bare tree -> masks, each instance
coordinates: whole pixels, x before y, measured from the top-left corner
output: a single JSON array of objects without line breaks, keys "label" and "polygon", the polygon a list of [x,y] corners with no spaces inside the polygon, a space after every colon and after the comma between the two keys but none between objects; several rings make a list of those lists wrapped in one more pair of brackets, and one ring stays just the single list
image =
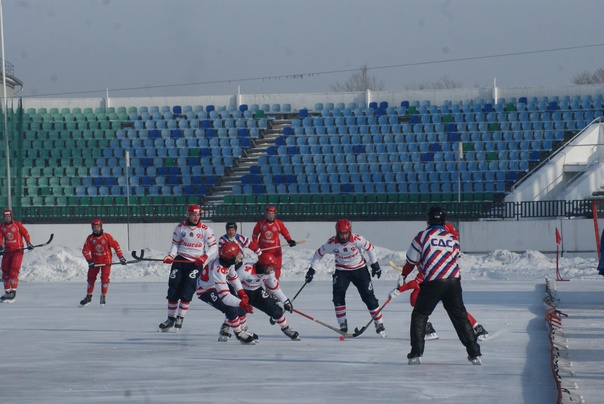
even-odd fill
[{"label": "bare tree", "polygon": [[600,84],[604,83],[604,68],[600,68],[591,73],[587,71],[574,76],[571,82],[576,85],[593,84]]},{"label": "bare tree", "polygon": [[413,83],[404,85],[406,90],[420,90],[437,89],[435,90],[442,89],[449,89],[460,88],[463,83],[455,81],[445,75],[436,81],[434,82],[424,82],[419,84]]},{"label": "bare tree", "polygon": [[335,92],[353,92],[370,90],[375,91],[379,91],[384,89],[384,81],[378,79],[374,76],[370,76],[368,67],[366,64],[361,67],[359,72],[355,72],[345,83],[337,83],[330,86],[331,90]]}]

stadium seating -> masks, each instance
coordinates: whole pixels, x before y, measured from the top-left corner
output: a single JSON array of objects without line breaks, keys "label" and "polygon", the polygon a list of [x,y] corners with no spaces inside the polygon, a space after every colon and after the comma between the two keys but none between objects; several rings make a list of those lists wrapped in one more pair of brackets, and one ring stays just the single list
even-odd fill
[{"label": "stadium seating", "polygon": [[[23,169],[29,173],[22,199],[24,206],[71,203],[74,196],[93,198],[118,198],[131,194],[137,203],[165,202],[181,196],[203,197],[254,145],[253,140],[263,137],[274,114],[296,116],[264,151],[266,155],[257,162],[232,190],[233,194],[251,194],[258,197],[274,193],[296,194],[317,193],[326,198],[341,194],[363,195],[372,194],[405,194],[405,200],[456,200],[458,188],[470,200],[488,200],[506,191],[568,136],[602,115],[602,97],[569,98],[562,96],[548,98],[522,97],[518,99],[451,101],[437,105],[421,100],[402,101],[396,106],[384,102],[360,103],[317,103],[312,110],[303,108],[294,115],[290,104],[223,106],[184,105],[97,109],[59,108],[24,111],[24,144]],[[130,168],[126,168],[124,157],[127,150],[130,156]],[[485,175],[468,178],[465,172],[478,172]],[[44,167],[58,170],[45,173]],[[458,154],[460,140],[463,155]]]}]

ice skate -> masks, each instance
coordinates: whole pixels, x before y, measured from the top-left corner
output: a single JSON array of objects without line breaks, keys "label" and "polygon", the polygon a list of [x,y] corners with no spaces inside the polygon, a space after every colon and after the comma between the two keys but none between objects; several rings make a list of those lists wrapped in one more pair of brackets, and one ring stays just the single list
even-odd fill
[{"label": "ice skate", "polygon": [[339,323],[340,332],[341,331],[345,333],[348,332],[347,320],[343,320],[345,321]]},{"label": "ice skate", "polygon": [[469,355],[468,360],[474,365],[482,365],[481,356],[470,357]]},{"label": "ice skate", "polygon": [[159,324],[159,331],[167,332],[168,331],[174,327],[176,319],[175,317],[169,316],[165,322]]},{"label": "ice skate", "polygon": [[477,340],[479,341],[483,341],[489,338],[489,333],[485,330],[483,326],[479,324],[477,324],[474,328],[475,335]]},{"label": "ice skate", "polygon": [[6,291],[4,295],[0,297],[0,301],[4,303],[14,303],[14,302],[16,298],[16,291],[14,290],[12,291]]},{"label": "ice skate", "polygon": [[378,324],[376,324],[376,333],[382,337],[382,338],[386,338],[387,336],[385,329],[385,327],[382,322]]},{"label": "ice skate", "polygon": [[222,325],[219,332],[219,336],[218,341],[221,342],[225,342],[229,340],[231,336],[229,324],[225,322]]},{"label": "ice skate", "polygon": [[239,332],[235,332],[236,337],[241,343],[242,344],[254,345],[256,344],[256,340],[254,338],[252,334],[251,334],[247,331],[243,330]]},{"label": "ice skate", "polygon": [[181,329],[182,329],[182,327],[184,319],[182,316],[177,316],[176,319],[175,324],[174,326],[177,331]]},{"label": "ice skate", "polygon": [[430,322],[427,322],[425,332],[425,340],[434,340],[439,338],[435,331],[435,330]]},{"label": "ice skate", "polygon": [[281,329],[281,331],[292,340],[297,341],[299,341],[300,340],[299,333],[288,326],[285,327]]},{"label": "ice skate", "polygon": [[259,338],[258,335],[248,330],[250,329],[246,326],[248,325],[245,325],[241,327],[242,330],[250,334],[256,342],[259,342]]},{"label": "ice skate", "polygon": [[80,301],[80,306],[83,307],[89,305],[91,303],[92,295],[86,295],[85,298]]},{"label": "ice skate", "polygon": [[103,306],[106,304],[106,297],[105,295],[101,295],[100,298],[100,305]]},{"label": "ice skate", "polygon": [[408,365],[417,365],[421,364],[421,357],[419,356],[411,356],[413,357],[408,357]]}]

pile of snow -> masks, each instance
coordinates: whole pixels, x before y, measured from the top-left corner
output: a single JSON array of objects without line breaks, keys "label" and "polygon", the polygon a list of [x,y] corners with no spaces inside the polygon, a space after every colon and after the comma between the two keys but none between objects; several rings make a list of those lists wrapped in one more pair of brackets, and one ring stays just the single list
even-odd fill
[{"label": "pile of snow", "polygon": [[[496,250],[486,255],[475,255],[463,254],[460,263],[463,279],[531,280],[532,279],[555,278],[556,259],[547,257],[538,251],[529,251],[519,254],[504,250]],[[54,245],[25,251],[20,280],[27,282],[41,282],[86,281],[87,265],[79,249]],[[144,261],[125,266],[114,265],[111,275],[112,281],[167,281],[169,266],[159,262]],[[285,248],[283,260],[282,280],[303,280],[315,250]],[[560,258],[559,266],[562,277],[568,279],[594,279],[599,277],[596,270],[597,262],[595,258]],[[392,261],[402,266],[405,262],[405,253],[376,247],[376,251],[384,274],[382,279],[397,279],[398,273],[390,268],[387,262]],[[329,280],[334,269],[334,257],[328,254],[316,268],[315,280]],[[164,258],[166,251],[144,250],[145,258]],[[251,252],[245,257],[252,261],[256,260]],[[130,254],[126,253],[127,259],[132,260]]]}]

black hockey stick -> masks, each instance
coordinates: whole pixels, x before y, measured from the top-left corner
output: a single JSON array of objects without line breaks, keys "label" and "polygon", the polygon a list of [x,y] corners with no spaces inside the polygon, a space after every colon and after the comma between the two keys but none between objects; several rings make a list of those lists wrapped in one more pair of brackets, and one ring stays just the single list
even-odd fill
[{"label": "black hockey stick", "polygon": [[[138,255],[136,251],[132,251],[132,255],[135,260],[140,261],[165,262],[163,258],[144,258],[144,252],[142,249],[141,252],[140,256]],[[179,263],[192,263],[195,261],[185,260],[175,260],[172,262]]]},{"label": "black hockey stick", "polygon": [[[139,259],[132,260],[128,261],[126,261],[126,264],[131,264],[140,262],[144,255],[144,251],[142,250],[141,249],[141,254]],[[111,265],[117,265],[122,263],[118,261],[119,262],[113,262],[105,264],[95,264],[94,267],[101,267]]]},{"label": "black hockey stick", "polygon": [[302,286],[294,296],[291,300],[292,303],[301,292],[304,288],[309,282],[305,282]]},{"label": "black hockey stick", "polygon": [[372,317],[368,323],[360,329],[357,327],[352,335],[353,337],[357,337],[361,335],[362,333],[366,331],[366,330],[374,320],[375,318],[382,310],[392,299],[389,296],[388,298],[375,314]]},{"label": "black hockey stick", "polygon": [[[308,282],[305,282],[295,295],[291,300],[292,303],[300,293],[304,287],[305,287]],[[273,325],[276,323],[274,319],[271,317],[269,317],[269,322],[272,326]]]},{"label": "black hockey stick", "polygon": [[[51,243],[53,239],[54,235],[55,234],[51,234],[47,242],[32,246],[35,248],[40,247],[41,247],[45,246]],[[2,253],[4,254],[16,252],[23,251],[28,249],[28,247],[24,247],[22,248],[5,251]]]},{"label": "black hockey stick", "polygon": [[345,337],[354,337],[354,335],[346,332],[342,331],[339,329],[326,323],[314,318],[313,317],[293,308],[292,307],[292,311],[305,317],[319,324],[332,330]]}]

